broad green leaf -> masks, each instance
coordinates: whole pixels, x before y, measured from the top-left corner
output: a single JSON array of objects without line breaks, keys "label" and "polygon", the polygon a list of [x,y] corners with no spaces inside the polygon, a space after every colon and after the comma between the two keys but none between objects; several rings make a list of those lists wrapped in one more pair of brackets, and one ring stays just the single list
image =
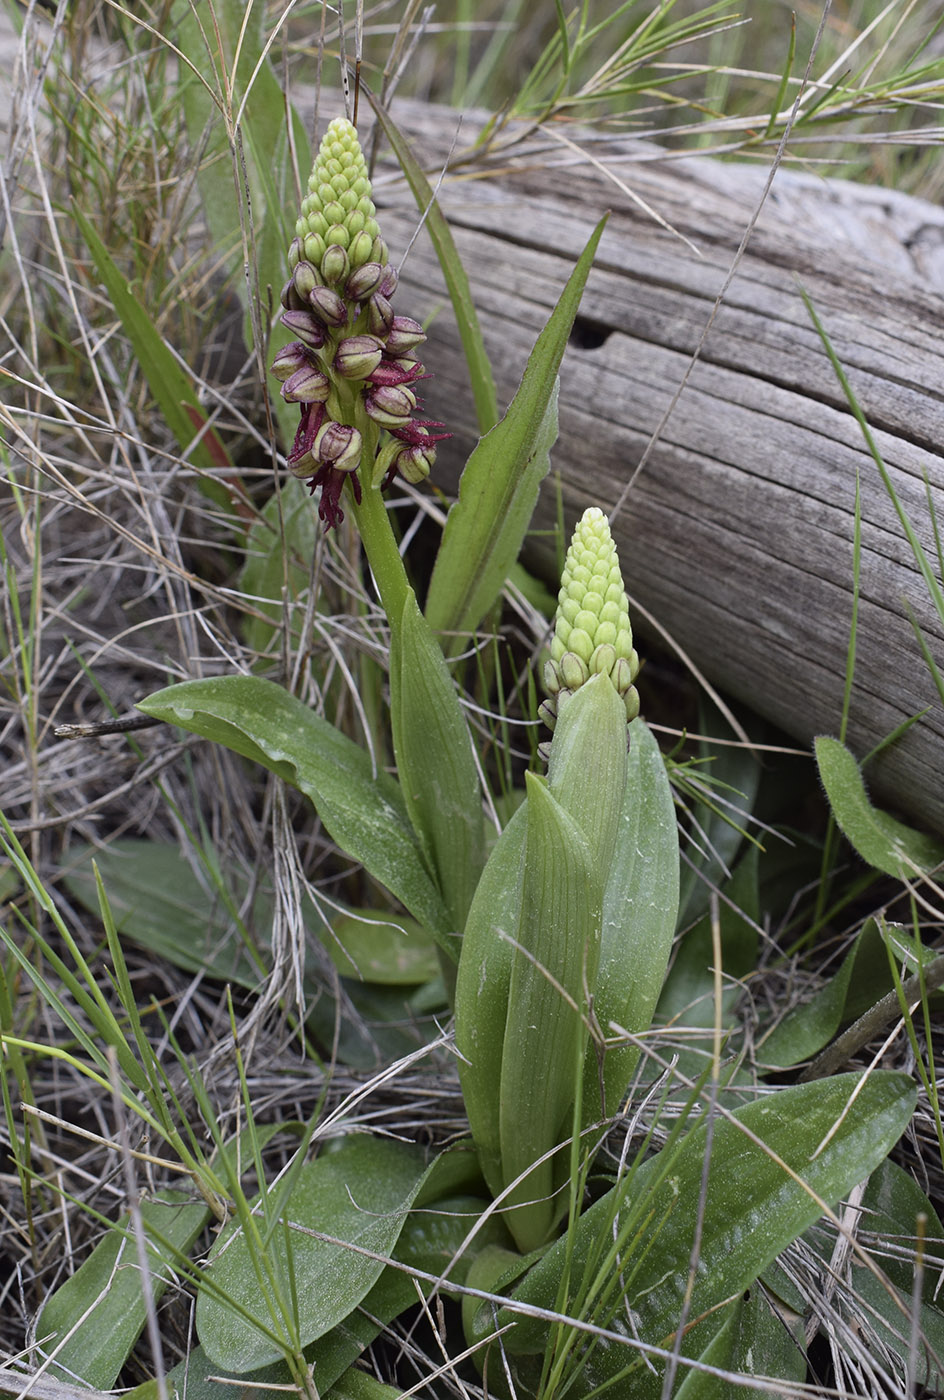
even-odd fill
[{"label": "broad green leaf", "polygon": [[480,433],[487,433],[494,425],[498,417],[496,394],[490,360],[485,348],[467,276],[447,222],[436,201],[434,193],[408,144],[384,108],[371,97],[371,104],[415,199],[437,254],[453,307],[467,363],[476,409]]},{"label": "broad green leaf", "polygon": [[[541,780],[527,773],[527,830],[518,942],[513,952],[506,1027],[503,1040],[500,1097],[501,1156],[504,1184],[508,1186],[571,1133],[574,1101],[587,1041],[587,989],[595,986],[599,949],[603,879],[586,836]],[[553,1195],[564,1165],[551,1156],[531,1171],[507,1196],[506,1222],[523,1254],[545,1243],[567,1200]]]},{"label": "broad green leaf", "polygon": [[873,1253],[883,1272],[899,1290],[910,1296],[914,1289],[914,1253],[921,1246],[923,1257],[923,1296],[926,1302],[938,1301],[944,1269],[944,1226],[935,1208],[910,1174],[892,1160],[884,1160],[871,1175],[862,1198],[862,1215],[859,1222],[860,1242]]},{"label": "broad green leaf", "polygon": [[[456,1034],[460,1074],[469,1121],[488,1184],[497,1195],[509,1179],[501,1164],[500,1103],[509,1111],[502,1077],[520,1072],[523,1084],[514,1092],[528,1100],[527,1075],[544,1076],[543,1056],[516,1070],[502,1068],[506,1030],[509,1023],[512,969],[517,942],[530,947],[521,929],[525,867],[524,849],[528,817],[526,804],[517,810],[496,844],[478,886],[465,930],[456,990]],[[626,773],[626,712],[609,682],[602,678],[578,690],[561,716],[553,740],[548,786],[552,796],[586,836],[588,856],[595,870],[590,889],[602,890],[603,872],[613,868],[612,854],[619,828]],[[568,1105],[574,1100],[575,1068],[572,1060],[565,1076]],[[540,964],[545,961],[536,944],[531,951]],[[600,942],[597,928],[592,943]],[[558,937],[549,925],[550,938]]]},{"label": "broad green leaf", "polygon": [[[666,769],[656,740],[642,719],[635,719],[629,727],[630,741],[627,775],[615,853],[606,880],[603,903],[601,947],[594,1006],[596,1019],[606,1037],[614,1035],[614,1026],[642,1037],[648,1031],[663,985],[677,919],[679,896],[679,845],[674,803]],[[638,1051],[630,1045],[606,1050],[603,1066],[605,1105],[600,1104],[600,1078],[596,1047],[588,1046],[584,1083],[584,1122],[617,1111],[638,1062]]]},{"label": "broad green leaf", "polygon": [[[249,879],[227,870],[228,899],[208,881],[201,880],[178,848],[143,840],[127,839],[70,853],[76,864],[64,878],[68,891],[94,913],[100,912],[91,861],[97,864],[119,933],[180,967],[256,990],[271,965],[272,895],[263,883],[245,925],[236,913]],[[429,932],[409,917],[376,910],[374,924],[365,924],[355,916],[339,930],[350,955],[317,922],[316,928],[343,977],[358,978],[356,967],[388,987],[363,988],[349,982],[340,1001],[327,986],[314,949],[309,949],[303,977],[308,1033],[341,1063],[371,1070],[415,1049],[437,1031],[419,1020],[418,1009],[392,987],[430,981],[439,971]],[[435,1005],[445,1006],[444,990]],[[358,926],[349,938],[346,929]]]},{"label": "broad green leaf", "polygon": [[[70,865],[63,877],[68,892],[96,914],[99,908],[92,861],[97,865],[119,932],[187,971],[204,971],[216,978],[246,987],[257,987],[261,976],[259,956],[251,957],[245,939],[234,933],[235,918],[207,878],[202,880],[175,845],[139,839],[128,838],[103,845],[73,848],[70,852]],[[267,940],[271,924],[271,895],[258,895],[252,917]],[[235,903],[244,892],[249,879],[231,884]]]},{"label": "broad green leaf", "polygon": [[[55,1352],[56,1359],[49,1373],[71,1383],[78,1377],[88,1386],[101,1391],[112,1388],[146,1321],[146,1305],[138,1261],[138,1250],[127,1220],[123,1229],[108,1231],[77,1271],[45,1301],[39,1316],[37,1336],[43,1338],[45,1353]],[[146,1248],[153,1299],[158,1302],[172,1276],[175,1250],[186,1255],[211,1216],[205,1204],[195,1203],[185,1192],[161,1191],[154,1199],[142,1201],[140,1209],[145,1231],[156,1230],[171,1249],[149,1241]]]},{"label": "broad green leaf", "polygon": [[768,1384],[761,1388],[732,1384],[719,1375],[700,1370],[682,1371],[682,1378],[671,1391],[676,1400],[754,1400],[770,1400],[770,1380],[781,1382],[786,1393],[792,1385],[802,1383],[808,1375],[803,1316],[797,1315],[785,1317],[781,1308],[776,1311],[761,1288],[755,1286],[723,1311],[721,1325],[698,1359],[702,1364],[742,1377],[748,1376],[766,1379]]},{"label": "broad green leaf", "polygon": [[326,1400],[398,1400],[402,1393],[401,1388],[382,1382],[371,1373],[358,1367],[350,1367],[329,1391]]},{"label": "broad green leaf", "polygon": [[518,940],[523,883],[523,869],[527,820],[526,806],[521,806],[513,815],[492,850],[476,890],[462,942],[455,995],[455,1028],[459,1073],[467,1116],[487,1184],[496,1196],[503,1188],[500,1136],[500,1091],[502,1060],[514,944]]},{"label": "broad green leaf", "polygon": [[390,776],[373,769],[369,754],[281,687],[261,678],[237,675],[183,683],[152,694],[138,705],[143,712],[217,742],[262,765],[302,791],[312,801],[334,842],[392,892],[434,935],[452,958],[456,956],[447,916],[414,838],[400,788]]},{"label": "broad green leaf", "polygon": [[191,379],[172,354],[154,324],[147,309],[134,293],[90,221],[77,205],[73,205],[73,215],[117,315],[127,335],[156,402],[181,451],[189,448],[188,458],[207,475],[200,476],[200,484],[210,498],[224,507],[232,507],[234,499],[231,489],[211,474],[230,465],[228,456],[214,430],[210,428],[196,441],[199,431],[206,423],[206,414],[198,402]]},{"label": "broad green leaf", "polygon": [[438,975],[440,969],[434,941],[428,931],[407,916],[392,917],[387,910],[363,910],[337,917],[322,938],[334,965],[343,976],[384,985],[409,985],[428,981]]},{"label": "broad green leaf", "polygon": [[[439,646],[417,604],[413,591],[408,589],[400,621],[392,626],[390,668],[391,720],[400,787],[413,827],[435,875],[455,933],[462,931],[485,860],[484,827],[481,788],[470,733],[456,691]],[[458,946],[452,949],[452,958],[458,960]]]},{"label": "broad green leaf", "polygon": [[300,1170],[282,1210],[282,1220],[258,1243],[248,1238],[237,1221],[223,1231],[213,1249],[206,1273],[214,1291],[204,1288],[198,1297],[196,1323],[200,1340],[210,1359],[238,1374],[278,1361],[285,1351],[272,1336],[282,1337],[291,1349],[304,1348],[348,1317],[374,1285],[385,1265],[372,1255],[390,1256],[423,1175],[423,1160],[418,1148],[390,1139],[357,1135],[346,1138],[337,1150],[325,1152]]},{"label": "broad green leaf", "polygon": [[606,218],[596,227],[530,357],[516,395],[501,421],[479,441],[463,470],[458,499],[449,512],[430,586],[425,613],[432,627],[439,632],[472,633],[499,596],[529,527],[540,484],[548,469],[550,447],[556,435],[557,374]]},{"label": "broad green leaf", "polygon": [[852,753],[838,740],[821,735],[813,741],[817,765],[835,819],[846,838],[868,865],[896,878],[910,878],[917,874],[931,872],[944,861],[944,847],[937,841],[899,822],[886,813],[872,806],[858,765]]},{"label": "broad green leaf", "polygon": [[793,1066],[814,1055],[828,1043],[836,1033],[842,1021],[848,986],[856,959],[859,939],[844,960],[838,971],[809,1001],[793,1008],[774,1028],[758,1047],[758,1059],[764,1066],[777,1068]]},{"label": "broad green leaf", "polygon": [[[566,1266],[573,1293],[565,1307],[625,1338],[625,1344],[587,1345],[578,1395],[622,1377],[610,1393],[620,1400],[648,1400],[661,1395],[662,1365],[657,1359],[655,1374],[642,1367],[632,1339],[657,1346],[672,1345],[689,1285],[690,1262],[698,1255],[687,1316],[694,1320],[748,1288],[773,1259],[821,1215],[818,1197],[831,1206],[882,1161],[910,1121],[917,1095],[911,1079],[898,1073],[876,1073],[869,1076],[845,1075],[768,1094],[713,1123],[705,1210],[698,1235],[707,1131],[704,1121],[673,1147],[653,1156],[634,1172],[629,1191],[618,1187],[593,1205],[580,1219],[572,1241],[559,1240],[515,1291],[515,1298],[538,1307],[560,1309],[559,1284]],[[542,1352],[548,1342],[548,1324],[533,1318],[516,1318],[513,1303],[499,1313],[499,1323],[517,1321],[502,1341],[509,1352]],[[710,1318],[686,1334],[681,1355],[698,1356],[714,1327]],[[621,1373],[636,1360],[637,1366],[628,1377]],[[614,1246],[614,1215],[619,1237]]]},{"label": "broad green leaf", "polygon": [[442,1018],[448,1007],[448,1000],[441,979],[428,984],[433,1003],[427,1005],[411,987],[360,982],[345,977],[342,998],[338,1000],[328,992],[323,974],[317,982],[306,977],[304,985],[305,992],[318,998],[313,1010],[306,1005],[306,1027],[328,1054],[333,1057],[336,1042],[338,1061],[355,1069],[378,1071],[440,1037]]},{"label": "broad green leaf", "polygon": [[[434,1201],[425,1211],[415,1203],[402,1228],[391,1257],[408,1268],[447,1278],[460,1286],[466,1282],[471,1266],[481,1253],[509,1241],[499,1216],[494,1212],[467,1246],[466,1239],[489,1204],[476,1196],[452,1195]],[[312,1365],[315,1382],[322,1396],[347,1370],[390,1322],[419,1301],[411,1274],[395,1267],[385,1267],[358,1307],[328,1333],[305,1348],[305,1359]],[[247,1385],[246,1396],[252,1400],[283,1400],[292,1378],[284,1361],[241,1375],[212,1361],[200,1345],[168,1377],[171,1396],[176,1391],[189,1400],[220,1400],[220,1382],[209,1377],[222,1375]],[[423,1181],[428,1182],[437,1167],[435,1161]],[[422,1280],[422,1291],[428,1294],[431,1285]]]}]

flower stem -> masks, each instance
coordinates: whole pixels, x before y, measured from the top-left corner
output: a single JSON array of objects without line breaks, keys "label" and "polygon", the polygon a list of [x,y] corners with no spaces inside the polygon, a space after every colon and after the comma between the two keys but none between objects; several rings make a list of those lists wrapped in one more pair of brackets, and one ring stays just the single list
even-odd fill
[{"label": "flower stem", "polygon": [[392,625],[397,626],[400,621],[409,586],[404,566],[380,490],[371,486],[369,473],[364,473],[362,500],[358,506],[351,498],[350,503],[385,612]]}]

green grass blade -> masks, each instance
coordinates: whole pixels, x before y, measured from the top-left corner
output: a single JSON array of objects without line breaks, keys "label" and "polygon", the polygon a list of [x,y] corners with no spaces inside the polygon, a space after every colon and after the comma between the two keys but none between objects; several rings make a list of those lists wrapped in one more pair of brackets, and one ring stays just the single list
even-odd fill
[{"label": "green grass blade", "polygon": [[[190,460],[206,474],[230,463],[226,451],[212,427],[195,442],[200,429],[206,422],[206,416],[195,395],[191,379],[178,363],[155,327],[147,310],[133,293],[92,224],[77,206],[73,206],[73,215],[117,315],[127,334],[156,401],[181,450],[189,449]],[[208,495],[218,504],[228,507],[233,505],[230,490],[210,474],[199,478]]]},{"label": "green grass blade", "polygon": [[826,331],[808,294],[801,288],[803,299],[851,410],[854,415],[890,500],[895,510],[940,621],[944,624],[944,589],[934,573],[933,568],[900,500],[873,435]]},{"label": "green grass blade", "polygon": [[498,416],[497,399],[490,361],[486,352],[466,273],[447,223],[435,200],[434,193],[406,141],[386,111],[368,92],[373,109],[415,198],[418,208],[425,214],[425,224],[437,254],[453,306],[469,372],[480,433],[487,433],[496,423]]},{"label": "green grass blade", "polygon": [[548,471],[550,447],[556,435],[556,392],[558,371],[590,268],[605,224],[605,217],[597,226],[577,264],[550,319],[535,344],[516,395],[500,423],[481,439],[464,468],[458,499],[449,512],[429,591],[426,614],[431,626],[440,632],[472,633],[499,596],[529,526],[541,481]]}]

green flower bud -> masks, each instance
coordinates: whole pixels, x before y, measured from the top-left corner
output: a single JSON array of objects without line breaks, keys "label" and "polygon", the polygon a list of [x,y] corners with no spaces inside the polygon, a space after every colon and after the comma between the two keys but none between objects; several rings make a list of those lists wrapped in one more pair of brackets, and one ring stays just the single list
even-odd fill
[{"label": "green flower bud", "polygon": [[[329,247],[339,247],[346,251],[351,241],[351,235],[345,224],[335,223],[328,228],[324,236],[325,240]],[[323,269],[327,281],[328,279],[327,272]]]},{"label": "green flower bud", "polygon": [[[589,669],[591,673],[604,673],[611,676],[617,661],[615,648],[608,637],[603,643],[599,641],[590,658]],[[597,637],[602,629],[598,629]]]},{"label": "green flower bud", "polygon": [[436,458],[436,450],[434,446],[415,445],[401,450],[395,459],[397,472],[410,484],[417,485],[429,477]]},{"label": "green flower bud", "polygon": [[295,341],[288,344],[278,351],[270,366],[270,372],[279,380],[283,382],[287,380],[295,373],[309,364],[309,358],[306,346],[299,341]]},{"label": "green flower bud", "polygon": [[403,316],[393,316],[386,340],[386,352],[389,357],[393,358],[410,353],[427,339],[421,325],[411,318]]},{"label": "green flower bud", "polygon": [[383,339],[387,337],[393,325],[394,315],[392,306],[388,298],[378,292],[370,296],[368,307],[368,325],[371,333]]},{"label": "green flower bud", "polygon": [[553,701],[545,700],[538,706],[538,713],[539,717],[547,727],[553,732],[556,726],[557,720],[557,712],[556,705]]},{"label": "green flower bud", "polygon": [[[337,286],[355,268],[370,260],[385,264],[387,256],[376,219],[367,166],[354,128],[345,118],[335,118],[326,130],[308,182],[308,192],[302,204],[297,232],[305,242],[306,254],[319,269],[328,285]],[[343,278],[324,269],[323,260],[333,246],[348,252],[348,264]],[[309,239],[313,250],[320,244],[320,254],[317,258],[308,253]],[[375,248],[383,250],[383,257],[374,256]],[[337,261],[336,255],[332,255],[332,263]]]},{"label": "green flower bud", "polygon": [[352,266],[356,268],[351,274],[345,288],[345,296],[354,301],[361,302],[370,297],[378,288],[383,277],[383,269],[379,264],[368,262],[356,266],[352,257]]},{"label": "green flower bud", "polygon": [[365,380],[379,364],[383,356],[383,346],[380,341],[371,335],[362,334],[345,338],[339,343],[334,361],[334,369],[346,379],[355,380]]},{"label": "green flower bud", "polygon": [[[325,250],[321,263],[321,273],[327,286],[335,288],[339,287],[346,281],[350,271],[350,262],[346,250],[338,241],[334,239]],[[336,230],[330,229],[329,235],[334,234]]]},{"label": "green flower bud", "polygon": [[310,310],[287,310],[282,314],[281,322],[288,330],[292,331],[303,344],[312,349],[320,349],[325,343],[326,335],[324,327]]},{"label": "green flower bud", "polygon": [[334,328],[344,325],[347,320],[347,306],[341,297],[332,289],[328,287],[317,287],[312,291],[308,303],[314,316],[325,325]]},{"label": "green flower bud", "polygon": [[292,277],[292,283],[295,293],[303,303],[307,302],[311,294],[319,285],[320,281],[319,276],[314,265],[306,260],[297,262]]},{"label": "green flower bud", "polygon": [[639,698],[633,684],[640,664],[634,649],[628,607],[616,550],[604,513],[594,506],[585,511],[576,528],[565,561],[550,652],[551,658],[544,671],[545,689],[551,698],[541,712],[555,711],[594,674],[607,674],[622,699],[629,721],[639,712]]},{"label": "green flower bud", "polygon": [[348,249],[349,260],[352,268],[357,269],[371,262],[374,243],[374,240],[366,229],[363,229],[353,237]]},{"label": "green flower bud", "polygon": [[[603,644],[613,646],[616,656],[630,660],[634,655],[627,599],[623,587],[617,554],[606,518],[598,507],[587,509],[576,528],[565,561],[551,651],[552,658],[559,661],[565,651],[577,651],[588,664],[596,647]],[[575,639],[574,630],[584,634]]]},{"label": "green flower bud", "polygon": [[564,688],[572,691],[577,689],[589,679],[590,670],[583,658],[573,651],[568,651],[560,658],[559,669]]},{"label": "green flower bud", "polygon": [[362,447],[362,440],[359,431],[351,426],[328,420],[320,427],[313,443],[311,451],[315,459],[341,472],[353,472],[359,464]]},{"label": "green flower bud", "polygon": [[324,238],[319,233],[308,233],[303,240],[303,250],[306,261],[316,267],[320,268],[326,249]]},{"label": "green flower bud", "polygon": [[330,387],[327,376],[313,365],[307,364],[297,370],[284,381],[281,390],[283,398],[288,402],[313,403],[324,403],[328,398]]},{"label": "green flower bud", "polygon": [[383,385],[375,388],[367,394],[364,401],[366,412],[375,422],[390,428],[398,428],[407,422],[416,406],[416,396],[407,386],[391,386]]}]

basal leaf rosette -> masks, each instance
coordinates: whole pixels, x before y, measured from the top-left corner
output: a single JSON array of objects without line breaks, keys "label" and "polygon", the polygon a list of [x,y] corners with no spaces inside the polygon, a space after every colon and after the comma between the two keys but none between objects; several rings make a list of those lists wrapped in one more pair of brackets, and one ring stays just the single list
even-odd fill
[{"label": "basal leaf rosette", "polygon": [[427,375],[415,352],[427,337],[416,320],[394,314],[392,303],[398,280],[378,225],[367,168],[353,125],[338,117],[328,127],[315,160],[289,252],[292,275],[281,292],[282,323],[296,338],[277,353],[270,370],[282,383],[282,397],[300,405],[300,421],[287,463],[292,474],[321,490],[318,512],[327,530],[344,520],[340,500],[346,481],[359,504],[363,487],[384,489],[398,474],[414,485],[427,477],[435,460],[435,444],[449,434],[435,431],[444,425],[414,416],[420,404],[414,385]]},{"label": "basal leaf rosette", "polygon": [[628,724],[639,714],[639,696],[634,684],[640,666],[634,645],[628,607],[615,544],[604,512],[596,506],[586,510],[575,528],[563,569],[550,656],[544,668],[544,686],[548,696],[538,710],[548,727],[554,731],[562,705],[594,674],[608,674],[623,702]]}]

